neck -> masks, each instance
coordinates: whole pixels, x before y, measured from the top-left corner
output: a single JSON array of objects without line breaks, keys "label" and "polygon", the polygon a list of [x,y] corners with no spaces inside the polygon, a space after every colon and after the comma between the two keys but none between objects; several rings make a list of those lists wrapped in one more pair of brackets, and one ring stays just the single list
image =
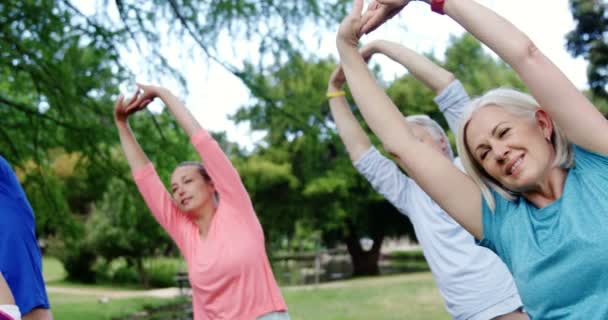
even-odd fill
[{"label": "neck", "polygon": [[552,168],[547,174],[544,179],[537,184],[533,190],[527,191],[522,193],[523,197],[533,204],[538,208],[542,208],[552,203],[561,197],[563,192],[564,186],[568,171],[562,168]]},{"label": "neck", "polygon": [[207,236],[208,232],[212,219],[215,214],[216,208],[213,202],[209,201],[201,208],[197,212],[195,216],[195,222],[199,229],[199,233],[203,239]]}]

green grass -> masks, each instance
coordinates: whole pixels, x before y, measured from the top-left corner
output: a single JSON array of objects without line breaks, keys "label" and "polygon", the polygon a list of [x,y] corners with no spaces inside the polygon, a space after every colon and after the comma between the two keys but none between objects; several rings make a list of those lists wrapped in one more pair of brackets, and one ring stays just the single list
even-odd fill
[{"label": "green grass", "polygon": [[[363,278],[328,283],[317,286],[282,287],[283,294],[289,307],[289,314],[293,320],[313,319],[318,320],[394,320],[398,319],[419,320],[450,320],[430,272],[419,273]],[[105,304],[100,303],[96,297],[83,295],[61,294],[50,294],[50,300],[55,319],[66,319],[109,320],[116,317],[126,316],[150,307],[162,305],[174,305],[182,301],[178,299],[139,298],[121,299],[114,299]],[[66,287],[108,289],[133,289],[128,286],[115,286],[74,284],[64,281],[65,273],[60,262],[52,258],[44,257],[44,277],[53,281],[48,285]],[[184,308],[180,305],[177,309]]]},{"label": "green grass", "polygon": [[359,279],[336,283],[334,287],[323,287],[315,289],[296,289],[284,288],[283,293],[289,308],[289,314],[293,320],[313,319],[318,320],[365,320],[369,319],[380,320],[395,320],[399,319],[418,320],[444,320],[451,319],[445,310],[443,302],[436,288],[430,273]]},{"label": "green grass", "polygon": [[91,296],[60,294],[50,294],[49,297],[54,319],[79,320],[83,319],[90,320],[110,320],[116,317],[129,315],[144,309],[149,306],[156,306],[169,304],[177,302],[175,300],[171,300],[155,298],[149,298],[117,299],[111,300],[107,303],[100,303],[97,298]]},{"label": "green grass", "polygon": [[[395,320],[399,319],[418,320],[446,320],[450,319],[444,308],[443,302],[435,286],[430,273],[421,273],[417,274],[377,277],[335,282],[316,287],[289,287],[283,288],[283,294],[289,307],[289,314],[293,320],[304,320],[308,319],[323,320]],[[180,303],[180,300],[165,300],[149,298],[142,298],[118,300],[112,300],[106,304],[99,303],[96,298],[84,296],[70,295],[50,295],[54,315],[56,319],[76,319],[109,320],[114,317],[132,314],[147,307]]]}]

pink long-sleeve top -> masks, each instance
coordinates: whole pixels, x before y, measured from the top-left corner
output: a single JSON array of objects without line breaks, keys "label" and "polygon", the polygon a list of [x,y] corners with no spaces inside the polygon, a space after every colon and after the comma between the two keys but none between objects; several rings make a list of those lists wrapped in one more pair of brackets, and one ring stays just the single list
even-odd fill
[{"label": "pink long-sleeve top", "polygon": [[133,172],[134,178],[139,190],[152,213],[163,228],[168,232],[179,248],[187,263],[192,293],[194,320],[238,319],[251,320],[268,313],[288,310],[274,277],[265,251],[263,231],[253,208],[251,201],[238,173],[217,143],[207,131],[201,129],[192,136],[191,141],[201,157],[219,195],[219,205],[210,225],[206,238],[201,238],[198,227],[190,217],[179,210],[155,170],[151,163]]}]

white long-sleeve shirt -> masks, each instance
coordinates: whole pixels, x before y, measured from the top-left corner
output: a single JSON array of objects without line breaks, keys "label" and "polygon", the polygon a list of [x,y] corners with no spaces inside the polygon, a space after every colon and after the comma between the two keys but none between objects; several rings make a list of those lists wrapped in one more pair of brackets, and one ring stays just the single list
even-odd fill
[{"label": "white long-sleeve shirt", "polygon": [[[507,309],[506,313],[512,311],[522,305],[511,274],[503,262],[493,252],[476,244],[473,237],[456,222],[427,195],[416,182],[405,175],[394,162],[385,157],[373,146],[354,162],[356,168],[373,186],[381,194],[412,222],[418,240],[435,279],[440,292],[445,301],[447,309],[454,319],[471,319],[484,312],[503,303],[516,304],[515,308]],[[435,98],[451,129],[455,131],[469,98],[461,83],[455,80]],[[454,164],[462,170],[459,160],[455,159]],[[491,311],[489,316],[494,317],[501,314],[491,315]]]}]

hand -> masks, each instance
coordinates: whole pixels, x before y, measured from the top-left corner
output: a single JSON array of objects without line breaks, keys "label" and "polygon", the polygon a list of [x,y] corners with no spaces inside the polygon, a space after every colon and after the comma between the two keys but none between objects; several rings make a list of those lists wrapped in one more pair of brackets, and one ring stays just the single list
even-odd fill
[{"label": "hand", "polygon": [[346,79],[341,65],[338,65],[334,71],[332,73],[329,80],[328,87],[328,92],[333,92],[342,90],[344,85],[346,81]]},{"label": "hand", "polygon": [[362,25],[362,26],[358,32],[360,34],[366,34],[374,30],[388,20],[400,12],[411,0],[374,0],[368,7],[363,16],[366,17],[366,23]]},{"label": "hand", "polygon": [[114,118],[117,123],[126,123],[127,118],[132,114],[143,109],[147,107],[147,105],[153,100],[144,100],[138,104],[134,104],[139,94],[139,91],[134,94],[134,96],[129,99],[125,100],[123,95],[119,95],[116,101],[114,108]]},{"label": "hand", "polygon": [[166,89],[162,87],[158,86],[148,85],[144,85],[140,83],[136,83],[138,90],[134,96],[128,104],[127,109],[136,108],[140,110],[146,107],[139,106],[146,101],[146,105],[148,104],[156,98],[160,96]]},{"label": "hand", "polygon": [[353,0],[353,7],[351,11],[342,21],[339,27],[336,41],[338,46],[343,45],[352,46],[350,47],[356,48],[358,42],[361,35],[360,31],[367,21],[370,16],[362,16],[361,14],[363,7],[363,0]]}]

